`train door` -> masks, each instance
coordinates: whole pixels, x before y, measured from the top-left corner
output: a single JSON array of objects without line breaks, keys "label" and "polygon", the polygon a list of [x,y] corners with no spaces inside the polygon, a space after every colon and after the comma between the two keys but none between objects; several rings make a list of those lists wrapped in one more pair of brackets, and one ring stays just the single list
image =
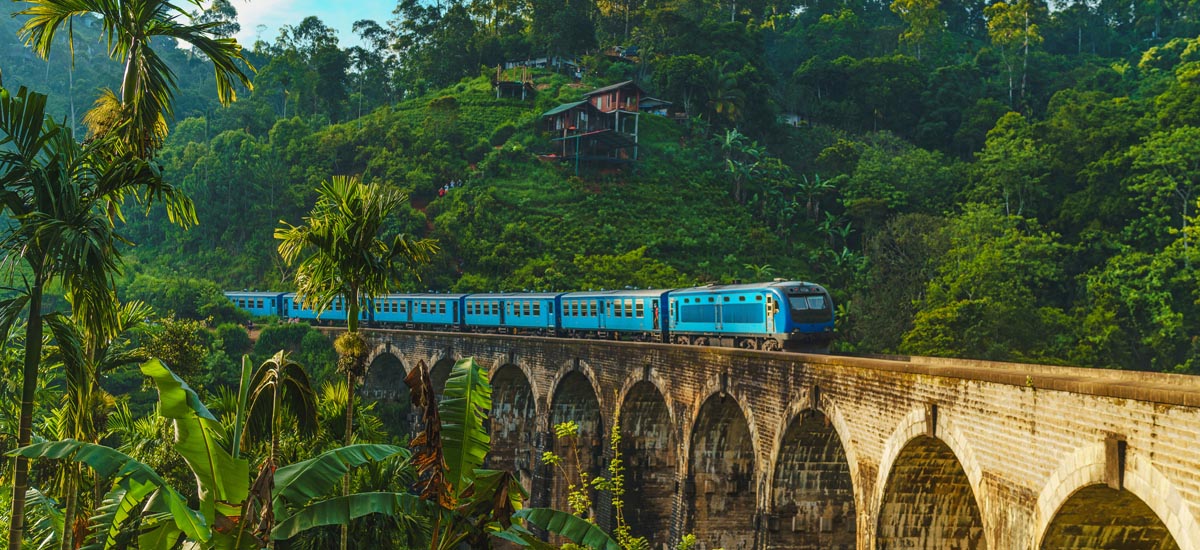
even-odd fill
[{"label": "train door", "polygon": [[766,333],[776,333],[775,324],[775,317],[779,310],[778,304],[773,295],[768,294],[766,298]]},{"label": "train door", "polygon": [[454,324],[459,324],[459,307],[458,309],[459,302],[458,300],[454,300],[449,303],[451,304],[452,320]]},{"label": "train door", "polygon": [[501,300],[499,303],[499,325],[505,325],[506,309],[508,306],[506,301]]},{"label": "train door", "polygon": [[714,321],[715,329],[719,331],[723,330],[723,307],[721,302],[717,301],[712,296],[708,299],[715,302],[713,309],[715,317]]},{"label": "train door", "polygon": [[598,327],[602,330],[606,328],[606,311],[611,311],[611,302],[607,302],[609,306],[606,310],[606,300],[598,300],[597,307],[597,319]]}]

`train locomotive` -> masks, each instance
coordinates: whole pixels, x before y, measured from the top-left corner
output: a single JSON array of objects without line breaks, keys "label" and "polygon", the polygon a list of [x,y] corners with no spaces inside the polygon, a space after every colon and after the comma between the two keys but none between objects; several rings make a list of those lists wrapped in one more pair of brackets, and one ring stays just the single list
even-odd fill
[{"label": "train locomotive", "polygon": [[[810,282],[776,280],[768,283],[713,285],[679,289],[613,290],[554,293],[490,293],[456,294],[422,293],[390,294],[363,301],[360,320],[369,327],[535,335],[578,338],[598,338],[772,350],[825,351],[833,337],[834,307],[827,289]],[[320,314],[304,306],[294,293],[230,291],[224,293],[238,307],[256,316],[276,316],[282,319],[311,321],[320,324],[345,323],[347,309],[339,298]]]}]

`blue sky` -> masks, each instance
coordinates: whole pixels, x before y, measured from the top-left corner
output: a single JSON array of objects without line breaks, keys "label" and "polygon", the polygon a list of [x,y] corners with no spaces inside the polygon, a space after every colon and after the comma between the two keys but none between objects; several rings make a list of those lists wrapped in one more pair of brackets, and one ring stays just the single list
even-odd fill
[{"label": "blue sky", "polygon": [[271,42],[278,36],[279,28],[283,25],[295,25],[307,16],[316,15],[327,25],[338,30],[339,44],[343,47],[359,43],[351,29],[355,20],[372,19],[383,25],[392,15],[397,0],[231,0],[238,13],[238,18],[242,31],[236,36],[244,47],[250,48],[259,36],[258,25],[266,25],[261,34],[263,40]]}]

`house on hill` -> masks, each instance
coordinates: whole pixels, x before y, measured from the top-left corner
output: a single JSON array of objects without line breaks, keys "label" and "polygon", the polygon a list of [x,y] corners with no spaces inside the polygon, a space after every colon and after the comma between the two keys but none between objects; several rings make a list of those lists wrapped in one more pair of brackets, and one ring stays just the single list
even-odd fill
[{"label": "house on hill", "polygon": [[519,67],[519,75],[510,75],[498,65],[495,74],[492,79],[492,84],[497,99],[506,98],[525,100],[532,97],[535,92],[533,85],[533,79],[527,67]]},{"label": "house on hill", "polygon": [[574,162],[577,174],[581,162],[604,164],[623,164],[636,161],[638,153],[638,126],[641,100],[646,94],[634,81],[626,81],[587,92],[581,101],[560,105],[542,114],[544,129],[556,136],[553,140],[558,143],[558,151],[552,156],[561,160]]}]

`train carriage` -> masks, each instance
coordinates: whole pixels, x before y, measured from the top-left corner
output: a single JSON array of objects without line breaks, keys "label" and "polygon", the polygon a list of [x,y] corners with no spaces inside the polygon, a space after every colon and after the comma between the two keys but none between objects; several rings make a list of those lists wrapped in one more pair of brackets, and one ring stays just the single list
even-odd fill
[{"label": "train carriage", "polygon": [[274,316],[283,317],[283,298],[286,293],[274,292],[232,291],[227,291],[223,294],[232,301],[237,308],[247,311],[254,316]]},{"label": "train carriage", "polygon": [[651,290],[619,290],[564,293],[561,298],[562,308],[561,328],[567,334],[579,336],[597,335],[602,336],[614,336],[626,334],[645,340],[662,341],[666,318],[666,298],[670,289]]},{"label": "train carriage", "polygon": [[560,293],[495,293],[491,294],[471,294],[464,298],[465,317],[466,325],[472,328],[504,332],[550,334],[555,332],[558,323],[559,301]]},{"label": "train carriage", "polygon": [[[303,298],[293,293],[283,294],[283,308],[281,317],[292,319],[312,321],[317,324],[338,322],[345,323],[348,314],[344,299],[340,297],[336,297],[325,310],[318,315],[313,309],[305,307],[303,303]],[[360,299],[359,316],[360,322],[371,322],[372,313],[369,300]]]},{"label": "train carriage", "polygon": [[713,285],[672,291],[668,298],[671,341],[684,344],[733,346],[751,349],[822,349],[828,346],[833,334],[833,305],[828,293],[823,287],[812,283],[789,281],[778,281],[771,283],[728,285]]},{"label": "train carriage", "polygon": [[462,299],[466,294],[412,294],[407,296],[409,300],[408,307],[409,311],[408,316],[412,324],[418,328],[448,327],[457,329],[461,328],[462,318]]}]

